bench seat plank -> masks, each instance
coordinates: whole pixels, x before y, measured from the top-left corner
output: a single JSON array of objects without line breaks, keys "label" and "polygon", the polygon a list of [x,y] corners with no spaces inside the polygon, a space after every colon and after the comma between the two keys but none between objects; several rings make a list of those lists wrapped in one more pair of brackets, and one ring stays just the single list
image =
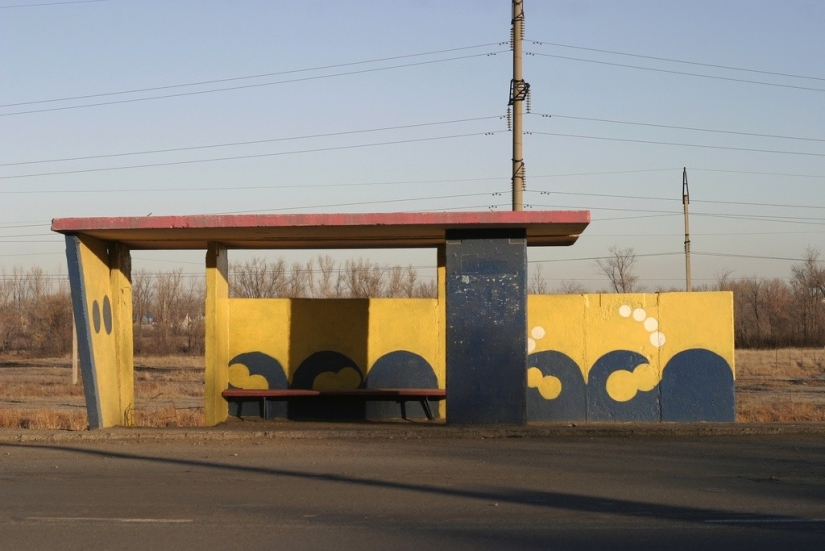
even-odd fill
[{"label": "bench seat plank", "polygon": [[231,400],[262,399],[264,417],[266,420],[266,399],[284,399],[308,397],[350,397],[368,400],[395,400],[402,403],[402,416],[403,414],[403,403],[410,399],[420,401],[429,421],[434,419],[428,399],[441,400],[446,398],[446,389],[390,388],[386,389],[370,388],[369,389],[329,390],[322,391],[305,389],[227,389],[222,392],[222,397]]}]

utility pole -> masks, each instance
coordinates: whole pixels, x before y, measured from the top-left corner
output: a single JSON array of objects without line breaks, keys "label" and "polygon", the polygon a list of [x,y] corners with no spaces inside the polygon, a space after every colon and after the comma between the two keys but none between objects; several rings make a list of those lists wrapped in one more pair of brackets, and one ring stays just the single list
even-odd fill
[{"label": "utility pole", "polygon": [[525,170],[523,158],[523,129],[522,112],[523,104],[529,92],[529,84],[524,81],[522,73],[522,61],[524,30],[524,0],[512,0],[512,14],[511,45],[513,52],[513,77],[511,81],[509,105],[513,107],[513,124],[512,128],[513,140],[512,175],[512,211],[523,211],[523,193],[525,186]]},{"label": "utility pole", "polygon": [[689,218],[689,192],[687,174],[684,166],[683,171],[682,200],[684,211],[685,235],[684,248],[685,252],[686,272],[686,291],[691,293],[692,289],[691,275],[690,252]]},{"label": "utility pole", "polygon": [[73,313],[72,320],[72,384],[75,385],[78,383],[78,350],[77,329],[75,319]]}]

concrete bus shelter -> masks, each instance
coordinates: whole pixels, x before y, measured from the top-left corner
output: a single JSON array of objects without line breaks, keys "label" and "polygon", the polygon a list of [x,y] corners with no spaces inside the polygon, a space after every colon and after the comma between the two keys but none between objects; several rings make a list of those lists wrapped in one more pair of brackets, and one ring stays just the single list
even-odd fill
[{"label": "concrete bus shelter", "polygon": [[[67,218],[53,219],[52,230],[65,235],[70,282],[90,429],[131,424],[134,400],[131,250],[202,249],[206,251],[205,362],[205,414],[207,425],[219,424],[229,416],[229,405],[221,393],[228,388],[272,388],[302,384],[369,388],[370,380],[382,378],[399,386],[433,384],[446,389],[446,418],[448,423],[475,424],[524,424],[528,417],[528,377],[527,246],[571,246],[591,221],[588,210],[499,212],[173,216],[157,217]],[[234,249],[338,249],[437,248],[438,299],[229,299],[229,251]]]}]

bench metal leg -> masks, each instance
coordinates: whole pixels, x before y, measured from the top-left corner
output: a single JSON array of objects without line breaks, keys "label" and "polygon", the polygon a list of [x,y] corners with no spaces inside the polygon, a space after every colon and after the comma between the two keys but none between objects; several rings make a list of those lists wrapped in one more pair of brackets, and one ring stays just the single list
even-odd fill
[{"label": "bench metal leg", "polygon": [[430,421],[434,420],[434,418],[429,402],[429,400],[425,397],[421,399],[421,403],[427,417]]}]

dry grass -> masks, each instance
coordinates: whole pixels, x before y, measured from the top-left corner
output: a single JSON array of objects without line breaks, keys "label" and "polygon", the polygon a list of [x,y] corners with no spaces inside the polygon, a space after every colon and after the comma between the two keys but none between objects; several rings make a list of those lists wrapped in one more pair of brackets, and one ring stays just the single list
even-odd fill
[{"label": "dry grass", "polygon": [[806,402],[787,402],[778,404],[770,403],[761,403],[740,399],[737,405],[737,421],[742,422],[753,422],[757,423],[768,422],[825,422],[825,410],[822,406]]},{"label": "dry grass", "polygon": [[177,408],[173,406],[138,410],[134,412],[133,421],[133,426],[151,427],[205,426],[205,419],[203,407],[185,408]]},{"label": "dry grass", "polygon": [[796,422],[825,421],[825,349],[778,349],[774,350],[736,350],[737,384],[737,420],[741,422]]},{"label": "dry grass", "polygon": [[7,428],[32,429],[85,430],[88,426],[88,419],[85,409],[63,410],[20,408],[1,408],[0,413],[0,427]]},{"label": "dry grass", "polygon": [[786,348],[771,350],[736,350],[735,357],[738,378],[743,379],[758,377],[769,378],[813,379],[825,377],[825,349],[810,349]]},{"label": "dry grass", "polygon": [[[777,350],[736,350],[737,386],[737,422],[800,422],[825,421],[825,349],[781,349]],[[65,359],[30,360],[0,357],[0,427],[43,429],[81,430],[88,426],[82,382],[72,385],[70,362]],[[131,414],[134,426],[155,427],[184,426],[204,426],[203,358],[188,356],[159,356],[135,358],[135,407]]]},{"label": "dry grass", "polygon": [[[23,428],[44,428],[77,430],[87,427],[83,381],[72,384],[70,360],[64,359],[24,359],[16,357],[0,358],[0,427]],[[204,426],[204,381],[203,358],[186,356],[135,358],[135,405],[130,414],[133,426],[158,427],[181,426]]]}]

